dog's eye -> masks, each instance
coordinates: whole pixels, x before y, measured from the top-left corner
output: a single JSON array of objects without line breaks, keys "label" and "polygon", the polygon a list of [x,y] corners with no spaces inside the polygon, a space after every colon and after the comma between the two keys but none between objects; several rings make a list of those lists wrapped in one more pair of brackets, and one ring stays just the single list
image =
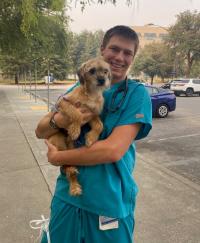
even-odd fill
[{"label": "dog's eye", "polygon": [[96,73],[96,69],[95,68],[91,68],[89,71],[89,73],[93,75],[94,74]]},{"label": "dog's eye", "polygon": [[107,74],[108,72],[108,70],[106,68],[104,71],[104,74]]}]

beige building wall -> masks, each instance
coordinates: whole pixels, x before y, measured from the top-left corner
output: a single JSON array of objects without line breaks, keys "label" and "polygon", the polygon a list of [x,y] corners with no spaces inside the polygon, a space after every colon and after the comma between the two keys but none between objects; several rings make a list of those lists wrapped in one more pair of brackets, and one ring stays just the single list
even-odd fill
[{"label": "beige building wall", "polygon": [[149,44],[153,42],[159,42],[163,41],[166,37],[168,33],[167,28],[167,27],[158,26],[149,24],[150,25],[138,26],[132,26],[132,27],[137,33],[139,37],[140,43],[140,48],[142,48],[147,44]]}]

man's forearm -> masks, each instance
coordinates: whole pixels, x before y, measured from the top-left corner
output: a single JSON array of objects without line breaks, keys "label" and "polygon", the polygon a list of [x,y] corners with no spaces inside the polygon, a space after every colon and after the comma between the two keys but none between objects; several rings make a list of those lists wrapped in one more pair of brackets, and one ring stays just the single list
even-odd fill
[{"label": "man's forearm", "polygon": [[64,151],[60,151],[56,152],[56,154],[54,158],[55,162],[60,161],[57,165],[80,165],[78,166],[85,165],[90,166],[105,163],[111,163],[116,161],[116,157],[114,151],[114,146],[109,144],[108,145],[106,140],[101,140],[103,141],[98,141],[90,147],[83,147]]},{"label": "man's forearm", "polygon": [[53,116],[53,113],[51,112],[49,113],[41,119],[37,126],[36,131],[35,129],[35,133],[37,137],[38,138],[43,139],[47,139],[51,136],[58,132],[58,130],[54,128],[53,128],[49,125],[51,117]]}]

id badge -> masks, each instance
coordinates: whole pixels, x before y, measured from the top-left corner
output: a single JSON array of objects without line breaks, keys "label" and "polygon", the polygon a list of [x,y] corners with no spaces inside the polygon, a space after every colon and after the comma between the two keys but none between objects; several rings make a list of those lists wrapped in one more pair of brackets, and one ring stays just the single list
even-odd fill
[{"label": "id badge", "polygon": [[104,216],[99,216],[99,229],[102,230],[117,229],[119,227],[119,223],[117,218],[112,218]]}]

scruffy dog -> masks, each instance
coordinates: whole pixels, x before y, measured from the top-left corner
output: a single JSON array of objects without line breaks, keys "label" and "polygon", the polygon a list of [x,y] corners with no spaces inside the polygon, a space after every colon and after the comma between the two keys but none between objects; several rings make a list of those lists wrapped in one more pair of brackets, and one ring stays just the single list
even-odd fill
[{"label": "scruffy dog", "polygon": [[[85,138],[86,146],[90,146],[97,141],[99,136],[103,129],[103,125],[99,117],[100,111],[101,113],[103,107],[104,101],[102,93],[110,84],[111,76],[111,72],[108,64],[101,57],[95,58],[88,61],[82,65],[78,72],[80,86],[76,87],[73,91],[64,96],[58,101],[57,105],[58,109],[66,118],[66,125],[65,130],[67,130],[67,135],[59,131],[56,134],[49,138],[49,142],[53,144],[60,150],[65,150],[70,149],[74,147],[74,141],[79,137],[81,128],[82,120],[82,116],[79,110],[77,110],[77,106],[86,109],[87,109],[94,114],[92,118],[89,122],[91,129],[86,135]],[[80,195],[82,192],[81,186],[78,181],[77,178],[78,171],[76,167],[72,166],[63,166],[64,171],[66,172],[66,176],[69,181],[70,186],[69,191],[71,195],[76,196]]]}]

